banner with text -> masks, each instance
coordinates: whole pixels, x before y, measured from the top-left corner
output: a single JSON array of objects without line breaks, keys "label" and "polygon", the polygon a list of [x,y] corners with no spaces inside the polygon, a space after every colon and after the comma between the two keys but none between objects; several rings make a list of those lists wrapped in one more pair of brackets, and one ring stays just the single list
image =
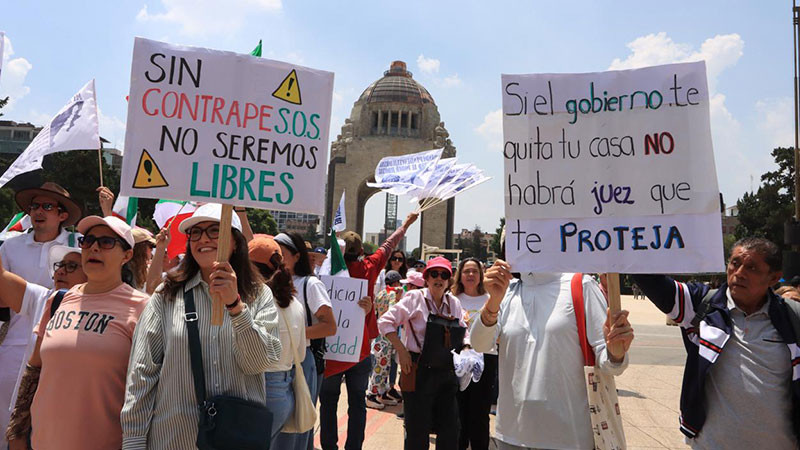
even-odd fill
[{"label": "banner with text", "polygon": [[364,336],[364,327],[365,315],[364,310],[358,305],[358,301],[367,294],[367,280],[354,278],[323,275],[319,279],[324,283],[332,304],[332,308],[337,324],[337,331],[335,335],[326,338],[327,350],[325,354],[325,359],[347,362],[359,362],[360,353]]},{"label": "banner with text", "polygon": [[236,53],[168,44],[137,37],[134,46],[125,148],[122,168],[121,195],[225,203],[269,209],[322,214],[324,210],[324,193],[328,155],[328,140],[333,84],[333,73]]},{"label": "banner with text", "polygon": [[515,271],[560,271],[640,273],[655,272],[677,273],[714,272],[723,270],[720,200],[710,133],[708,88],[704,61],[631,70],[578,74],[502,75],[506,236],[506,254]]}]

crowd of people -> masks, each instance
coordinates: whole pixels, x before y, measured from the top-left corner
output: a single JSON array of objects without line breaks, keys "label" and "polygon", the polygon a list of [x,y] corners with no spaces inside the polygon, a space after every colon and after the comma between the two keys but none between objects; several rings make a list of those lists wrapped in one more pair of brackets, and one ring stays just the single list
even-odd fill
[{"label": "crowd of people", "polygon": [[[177,226],[187,237],[185,252],[178,258],[167,257],[168,227],[155,234],[130,225],[110,213],[114,195],[106,188],[97,189],[104,216],[82,217],[81,209],[64,188],[50,182],[16,193],[16,204],[31,217],[32,229],[0,244],[0,306],[12,311],[0,326],[0,426],[5,432],[0,449],[155,449],[224,448],[208,442],[208,418],[215,419],[214,400],[228,395],[263,409],[270,420],[262,425],[265,444],[279,450],[313,450],[315,428],[296,426],[306,405],[319,406],[319,439],[323,449],[362,449],[368,408],[381,409],[402,404],[406,449],[426,449],[434,433],[437,449],[488,449],[492,433],[499,449],[592,449],[594,441],[583,372],[584,361],[576,317],[585,319],[585,337],[598,371],[617,376],[625,370],[634,333],[626,311],[610,312],[603,283],[589,274],[517,273],[501,258],[488,267],[474,257],[461,260],[456,267],[442,256],[418,262],[396,248],[417,217],[415,212],[372,254],[366,254],[358,233],[342,232],[339,241],[350,277],[366,279],[368,295],[357,301],[366,316],[358,362],[325,360],[325,338],[336,334],[337,325],[327,289],[317,276],[326,258],[325,248],[314,248],[295,233],[252,234],[244,208],[233,214],[229,242],[220,243],[222,205],[203,204]],[[800,345],[800,301],[800,292],[793,286],[772,290],[780,278],[780,252],[770,241],[752,238],[734,244],[726,280],[717,290],[701,283],[680,283],[662,275],[633,275],[638,289],[682,329],[687,356],[682,395],[680,428],[694,448],[755,448],[769,441],[769,448],[796,448],[800,422]],[[339,443],[338,405],[343,384],[347,392],[347,437]],[[215,324],[212,298],[224,303],[225,312]],[[575,311],[575,286],[581,294],[583,312]],[[497,417],[494,434],[488,424],[495,404]]]}]

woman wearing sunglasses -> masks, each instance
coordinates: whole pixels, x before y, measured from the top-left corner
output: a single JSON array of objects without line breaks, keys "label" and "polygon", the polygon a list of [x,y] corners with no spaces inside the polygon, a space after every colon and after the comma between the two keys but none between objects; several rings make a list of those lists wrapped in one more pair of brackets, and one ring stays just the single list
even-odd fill
[{"label": "woman wearing sunglasses", "polygon": [[[7,307],[14,311],[15,315],[7,322],[0,326],[0,396],[0,405],[14,405],[16,398],[16,390],[37,341],[36,334],[32,332],[33,326],[39,322],[44,311],[44,307],[54,290],[28,281],[4,268],[0,259],[0,308]],[[81,266],[81,249],[60,245],[53,245],[49,251],[50,273],[56,290],[68,289],[77,284],[86,282],[86,277]],[[4,406],[0,411],[0,448],[4,448],[7,443],[5,435],[11,412]],[[29,326],[17,326],[20,322]]]},{"label": "woman wearing sunglasses", "polygon": [[[437,437],[436,449],[458,449],[459,425],[456,397],[459,387],[455,373],[451,350],[461,350],[466,326],[460,301],[447,291],[452,273],[451,263],[441,256],[429,260],[422,274],[427,284],[426,288],[409,291],[378,320],[379,331],[390,341],[397,352],[401,369],[400,384],[404,402],[404,420],[406,432],[404,449],[409,450],[427,449],[431,432],[435,421]],[[402,325],[404,329],[402,340],[398,337],[397,328]]]},{"label": "woman wearing sunglasses", "polygon": [[394,250],[386,263],[385,268],[381,270],[376,281],[374,291],[374,296],[376,296],[386,288],[385,276],[387,272],[393,270],[399,273],[403,278],[406,276],[408,269],[405,253],[401,250]]},{"label": "woman wearing sunglasses", "polygon": [[[230,246],[226,262],[216,262],[222,205],[205,203],[179,224],[179,230],[188,236],[185,256],[177,270],[168,274],[164,283],[151,298],[134,335],[130,369],[127,380],[125,404],[122,410],[121,419],[125,449],[172,449],[195,448],[198,432],[198,405],[190,359],[187,320],[197,321],[207,398],[219,395],[230,395],[253,402],[266,403],[264,372],[280,359],[281,353],[277,311],[272,293],[249,259],[247,245],[238,216],[232,215]],[[226,307],[222,325],[212,326],[212,295],[217,295]],[[196,308],[196,315],[187,315],[185,307],[190,292]]]},{"label": "woman wearing sunglasses", "polygon": [[148,298],[122,281],[122,266],[131,259],[134,240],[129,226],[119,218],[91,216],[81,220],[77,228],[84,236],[78,239],[81,247],[81,265],[88,281],[73,287],[64,296],[54,315],[50,315],[51,296],[37,329],[38,341],[21,383],[8,434],[15,439],[10,448],[25,448],[26,436],[32,426],[32,447],[39,449],[114,449],[122,447],[122,433],[119,418],[125,394],[125,379],[134,329]]}]

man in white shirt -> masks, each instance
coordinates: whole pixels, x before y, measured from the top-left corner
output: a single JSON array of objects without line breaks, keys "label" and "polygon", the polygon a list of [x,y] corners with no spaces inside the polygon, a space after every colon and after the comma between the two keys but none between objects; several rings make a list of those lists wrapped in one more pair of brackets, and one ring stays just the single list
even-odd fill
[{"label": "man in white shirt", "polygon": [[[81,208],[64,188],[53,182],[46,182],[41,187],[21,190],[16,193],[15,199],[18,206],[31,217],[32,231],[14,237],[5,241],[0,247],[0,258],[7,271],[17,275],[32,285],[37,285],[47,290],[54,288],[49,256],[51,248],[57,245],[68,245],[71,234],[64,227],[76,224],[82,215]],[[11,392],[16,382],[18,368],[24,357],[27,346],[33,333],[34,315],[18,314],[12,310],[8,321],[0,325],[0,367],[0,392]],[[0,410],[7,410],[9,399],[1,395]],[[40,305],[32,305],[31,311],[41,310]],[[46,297],[36,296],[38,302],[46,301]]]},{"label": "man in white shirt", "polygon": [[[571,282],[574,273],[531,273],[511,282],[510,265],[499,259],[485,274],[484,284],[490,296],[481,310],[480,317],[473,321],[470,331],[471,346],[478,352],[488,352],[499,341],[499,380],[500,392],[495,435],[500,450],[534,449],[594,449],[594,443],[583,370],[584,363],[573,305]],[[582,283],[587,339],[595,354],[597,368],[613,375],[620,375],[628,365],[627,351],[633,338],[633,330],[624,311],[608,315],[605,299],[599,286],[590,276],[584,274]]]}]

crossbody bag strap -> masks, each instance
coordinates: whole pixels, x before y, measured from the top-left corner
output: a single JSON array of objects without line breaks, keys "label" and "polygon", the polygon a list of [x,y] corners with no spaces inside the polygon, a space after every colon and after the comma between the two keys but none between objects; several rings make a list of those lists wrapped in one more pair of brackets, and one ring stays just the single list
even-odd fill
[{"label": "crossbody bag strap", "polygon": [[578,335],[585,366],[592,367],[595,365],[595,355],[588,341],[586,326],[586,320],[582,281],[583,273],[575,273],[571,281],[571,294],[574,313],[577,325]]},{"label": "crossbody bag strap", "polygon": [[195,393],[198,405],[201,406],[205,403],[206,397],[205,380],[198,324],[198,316],[193,294],[193,289],[184,293],[184,319],[186,323],[192,372],[194,384]]},{"label": "crossbody bag strap", "polygon": [[51,304],[50,311],[50,317],[52,318],[55,314],[59,307],[64,297],[67,292],[67,289],[59,289],[56,294]]},{"label": "crossbody bag strap", "polygon": [[312,324],[312,318],[309,306],[307,300],[307,286],[309,278],[310,277],[306,276],[303,283],[303,294],[306,316],[306,323],[309,328]]}]

